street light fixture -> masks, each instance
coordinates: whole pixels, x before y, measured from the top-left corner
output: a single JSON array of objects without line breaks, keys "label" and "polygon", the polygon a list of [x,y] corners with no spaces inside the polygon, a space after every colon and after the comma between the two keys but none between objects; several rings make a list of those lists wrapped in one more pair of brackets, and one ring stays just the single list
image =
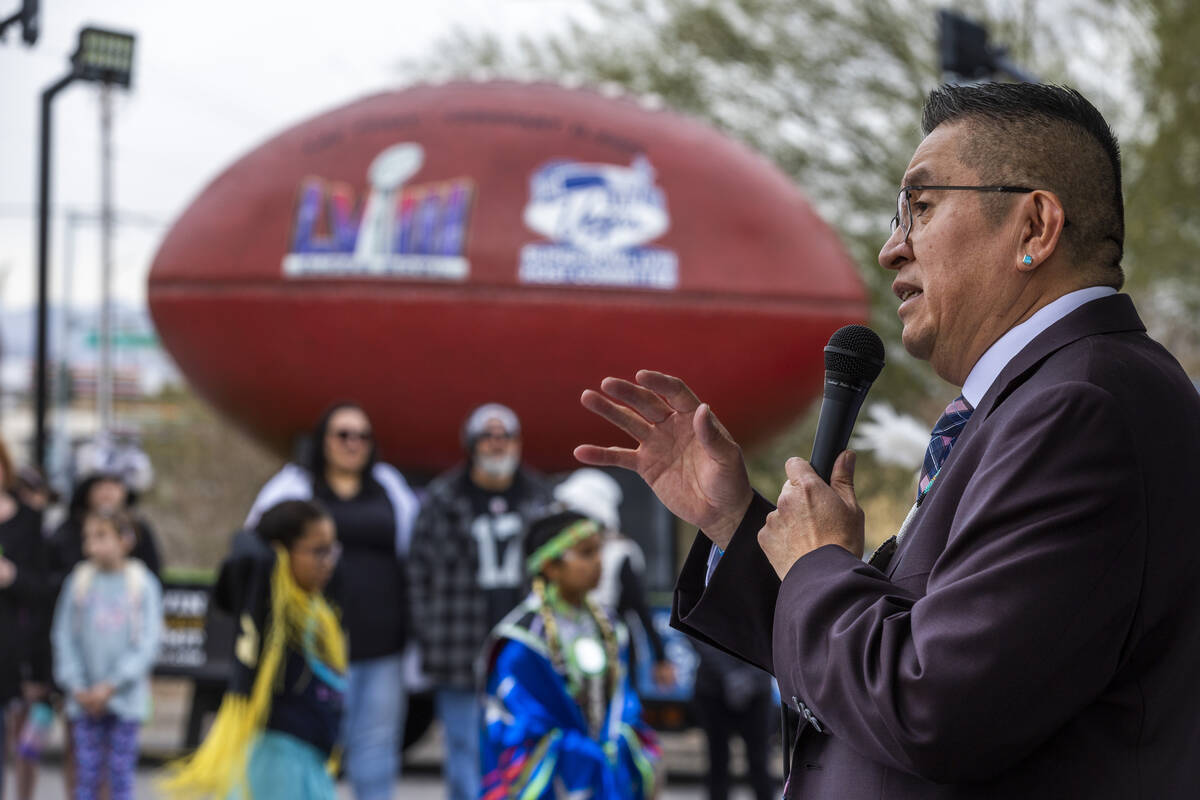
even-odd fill
[{"label": "street light fixture", "polygon": [[20,23],[22,34],[22,39],[26,45],[31,46],[35,44],[38,38],[40,30],[39,23],[39,12],[40,0],[23,0],[21,9],[7,18],[0,20],[0,41],[4,38],[7,28],[13,24]]},{"label": "street light fixture", "polygon": [[940,64],[947,83],[974,82],[991,79],[998,74],[1007,76],[1017,81],[1039,83],[1039,79],[1024,70],[1008,58],[1008,49],[1003,46],[989,46],[987,28],[955,12],[941,8],[937,13],[938,20]]},{"label": "street light fixture", "polygon": [[131,83],[135,37],[131,34],[91,27],[80,30],[77,49],[71,58],[75,75],[78,79],[129,88]]},{"label": "street light fixture", "polygon": [[37,262],[38,304],[36,319],[35,412],[35,432],[33,459],[38,466],[44,468],[47,442],[45,426],[47,399],[47,317],[51,139],[52,129],[52,101],[57,94],[77,80],[99,83],[104,87],[119,86],[127,89],[131,84],[135,38],[133,34],[89,26],[80,31],[77,47],[71,58],[72,71],[42,91],[41,99],[40,138]]}]

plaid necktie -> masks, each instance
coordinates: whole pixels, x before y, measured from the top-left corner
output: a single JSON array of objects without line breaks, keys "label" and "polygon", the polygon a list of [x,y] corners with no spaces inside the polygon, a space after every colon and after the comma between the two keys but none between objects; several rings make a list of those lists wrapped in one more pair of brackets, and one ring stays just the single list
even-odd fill
[{"label": "plaid necktie", "polygon": [[961,395],[960,396],[948,405],[932,430],[930,443],[927,448],[922,467],[922,471],[918,486],[918,500],[922,497],[929,489],[950,452],[955,441],[966,425],[974,409]]}]

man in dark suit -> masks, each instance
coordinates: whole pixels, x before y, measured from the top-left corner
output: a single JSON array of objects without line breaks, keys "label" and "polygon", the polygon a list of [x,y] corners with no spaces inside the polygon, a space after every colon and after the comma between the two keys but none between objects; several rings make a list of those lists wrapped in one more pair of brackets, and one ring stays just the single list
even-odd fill
[{"label": "man in dark suit", "polygon": [[791,760],[788,798],[1191,798],[1200,790],[1200,521],[1192,494],[1200,455],[1200,397],[1170,354],[1148,337],[1128,297],[1120,294],[1123,218],[1117,145],[1102,117],[1080,94],[1054,86],[986,84],[935,90],[925,107],[925,136],[908,167],[880,265],[894,271],[905,348],[962,391],[935,428],[913,507],[892,553],[863,564],[863,515],[854,497],[852,452],[840,455],[828,487],[802,459],[789,459],[777,509],[750,489],[740,450],[709,409],[679,379],[644,370],[631,382],[609,378],[582,403],[639,440],[638,449],[580,446],[580,461],[636,469],[674,513],[702,529],[677,583],[673,624],[776,674],[783,698],[803,716]]}]

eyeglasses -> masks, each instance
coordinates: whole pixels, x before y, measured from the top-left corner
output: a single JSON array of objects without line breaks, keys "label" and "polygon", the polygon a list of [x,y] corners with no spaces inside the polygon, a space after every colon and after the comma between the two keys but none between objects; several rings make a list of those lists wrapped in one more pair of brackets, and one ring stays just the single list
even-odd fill
[{"label": "eyeglasses", "polygon": [[295,553],[310,556],[318,561],[326,563],[334,563],[338,561],[342,552],[342,547],[340,543],[336,542],[330,545],[308,548],[296,548]]},{"label": "eyeglasses", "polygon": [[891,221],[891,235],[895,233],[898,227],[902,230],[904,239],[908,237],[912,227],[913,219],[909,193],[913,191],[935,190],[944,191],[974,191],[1004,193],[1030,193],[1036,190],[1031,188],[1018,186],[974,186],[952,185],[909,185],[901,188],[897,198],[897,212]]},{"label": "eyeglasses", "polygon": [[477,438],[478,441],[492,440],[505,442],[514,440],[516,437],[515,435],[507,432],[500,433],[492,432],[482,432]]},{"label": "eyeglasses", "polygon": [[334,436],[344,443],[348,443],[352,441],[360,441],[364,443],[368,443],[372,441],[373,435],[371,431],[362,431],[346,429],[340,429],[329,432]]}]

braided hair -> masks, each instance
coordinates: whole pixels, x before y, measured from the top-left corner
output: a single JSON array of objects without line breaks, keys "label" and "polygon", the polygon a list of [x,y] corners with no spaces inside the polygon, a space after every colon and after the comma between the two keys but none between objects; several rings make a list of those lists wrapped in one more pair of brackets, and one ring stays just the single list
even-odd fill
[{"label": "braided hair", "polygon": [[[539,600],[539,612],[544,628],[551,661],[554,667],[560,674],[567,675],[567,669],[562,650],[563,646],[549,598],[551,586],[541,570],[531,578],[532,590]],[[584,605],[594,622],[603,642],[607,663],[605,687],[610,698],[616,694],[621,680],[618,642],[615,630],[607,614],[590,598],[585,598]],[[524,542],[524,552],[527,559],[568,528],[589,518],[576,512],[562,511],[534,521]],[[597,728],[602,722],[604,703],[595,715],[601,719],[588,719]]]}]

